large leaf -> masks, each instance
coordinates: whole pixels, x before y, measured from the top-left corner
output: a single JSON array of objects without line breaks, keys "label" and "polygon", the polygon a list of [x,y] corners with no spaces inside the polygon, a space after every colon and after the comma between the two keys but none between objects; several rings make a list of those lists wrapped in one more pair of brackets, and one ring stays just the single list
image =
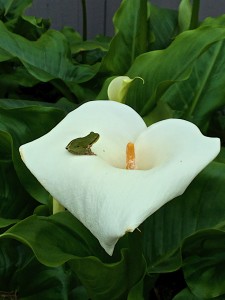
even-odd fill
[{"label": "large leaf", "polygon": [[[183,195],[171,201],[146,220],[143,225],[143,231],[144,251],[148,266],[149,273],[156,273],[174,271],[181,267],[182,262],[181,255],[181,248],[183,243],[186,238],[200,230],[214,228],[221,228],[224,224],[225,220],[224,216],[225,204],[224,198],[225,188],[224,184],[225,180],[225,165],[222,163],[213,162],[201,173],[196,178],[187,189]],[[174,178],[175,181],[179,179]]]},{"label": "large leaf", "polygon": [[[27,216],[32,213],[35,206],[33,199],[28,195],[21,184],[17,175],[14,168],[12,161],[6,161],[0,160],[0,179],[1,177],[0,184],[0,217],[5,219],[18,218],[23,218]],[[0,131],[0,140],[2,135]],[[7,226],[7,220],[5,220],[6,224]],[[4,223],[0,221],[1,225]],[[10,225],[10,221],[8,225]]]},{"label": "large leaf", "polygon": [[[13,61],[2,62],[0,65],[0,98],[17,98],[22,96],[22,90],[21,92],[22,87],[30,88],[34,86],[40,82],[30,74],[27,71],[18,61],[15,61],[11,60]],[[36,94],[33,89],[32,93],[32,97],[38,97],[37,92]],[[25,96],[28,97],[28,95]]]},{"label": "large leaf", "polygon": [[[153,34],[153,41],[150,46],[150,50],[158,50],[163,49],[169,46],[174,39],[177,34],[178,30],[178,16],[177,11],[163,8],[160,8],[156,6],[151,4],[150,7],[150,16],[149,20],[150,32],[152,36]],[[150,38],[148,39],[151,39],[151,35]]]},{"label": "large leaf", "polygon": [[5,227],[11,224],[16,222],[16,220],[8,220],[15,218],[23,218],[29,215],[33,210],[35,206],[34,202],[30,196],[26,192],[21,184],[17,175],[14,168],[11,156],[11,136],[6,132],[0,131],[0,142],[1,146],[0,153],[0,206],[0,227]]},{"label": "large leaf", "polygon": [[29,7],[32,3],[32,0],[0,0],[0,9],[3,16],[7,19],[12,19],[17,17],[23,14],[24,10]]},{"label": "large leaf", "polygon": [[[212,113],[219,109],[221,107],[225,105],[225,56],[224,58],[225,45],[225,41],[220,41],[212,45],[212,46],[197,59],[193,67],[193,70],[188,80],[176,83],[162,96],[155,111],[151,112],[153,116],[152,120],[156,121],[157,117],[159,119],[164,117],[163,112],[167,109],[168,113],[168,117],[176,117],[186,119],[194,123],[203,130],[207,129]],[[149,116],[151,119],[151,114]]]},{"label": "large leaf", "polygon": [[72,28],[68,27],[65,27],[60,31],[64,34],[68,41],[70,46],[71,52],[73,55],[81,52],[94,50],[98,49],[104,52],[108,51],[109,45],[109,38],[105,37],[98,36],[93,40],[91,40],[83,41],[81,35]]},{"label": "large leaf", "polygon": [[209,46],[217,41],[224,40],[225,36],[225,28],[221,26],[221,20],[217,19],[211,21],[212,26],[202,26],[194,30],[186,31],[176,37],[169,47],[164,50],[153,51],[139,56],[135,61],[128,72],[128,76],[132,78],[139,76],[143,78],[145,83],[144,85],[140,82],[136,81],[129,89],[126,98],[126,104],[131,106],[143,116],[148,114],[153,109],[157,102],[174,82],[185,80],[189,77],[194,64],[202,53],[208,51]]},{"label": "large leaf", "polygon": [[0,21],[0,33],[1,37],[0,42],[0,61],[4,61],[13,58],[18,58],[26,68],[30,74],[41,81],[48,81],[55,78],[59,78],[65,81],[73,82],[77,83],[86,81],[93,77],[97,71],[95,67],[91,67],[87,65],[74,65],[72,62],[69,46],[63,34],[54,30],[50,30],[45,33],[36,41],[30,41],[22,37],[7,30],[4,24]]},{"label": "large leaf", "polygon": [[[70,290],[76,289],[77,281],[69,270],[63,267],[47,267],[39,263],[29,248],[14,240],[6,239],[0,241],[0,295],[0,299],[9,299],[10,296],[17,295],[22,300],[49,299],[67,300]],[[5,298],[2,296],[5,295]]]},{"label": "large leaf", "polygon": [[[225,258],[224,254],[225,250],[225,232],[218,230],[205,230],[187,239],[184,244],[182,253],[183,255],[184,265],[183,267],[185,279],[187,283],[193,294],[194,294],[200,298],[213,298],[225,294],[225,274],[224,270]],[[225,219],[224,224],[225,226]]]},{"label": "large leaf", "polygon": [[[196,295],[192,294],[190,290],[187,288],[183,290],[172,299],[175,300],[203,300],[203,299],[202,297],[197,297]],[[224,300],[224,295],[220,296],[214,298],[210,298],[210,299],[215,300]],[[204,300],[206,299],[204,297]]]},{"label": "large leaf", "polygon": [[[14,169],[15,167],[20,180],[26,188],[32,195],[35,198],[39,201],[44,203],[48,202],[48,194],[44,189],[31,174],[23,163],[20,157],[19,150],[20,145],[35,139],[43,135],[52,129],[65,115],[63,111],[57,108],[47,106],[42,106],[31,102],[28,106],[28,102],[18,101],[9,101],[8,103],[5,101],[0,102],[0,138],[1,144],[5,147],[0,149],[4,152],[4,160],[1,166],[2,170],[1,174],[3,179],[1,182],[5,187],[2,189],[5,206],[6,204],[5,210],[14,210],[6,201],[7,197],[10,195],[12,202],[16,194],[19,194],[17,199],[21,198],[22,203],[28,203],[25,205],[29,205],[29,197],[24,195],[22,191],[23,189],[20,185]],[[22,194],[18,193],[18,189],[21,189]],[[10,218],[15,216],[8,215]],[[11,172],[13,176],[9,176]]]},{"label": "large leaf", "polygon": [[32,0],[0,0],[0,18],[5,24],[8,29],[25,37],[32,40],[35,40],[51,26],[49,20],[38,18],[26,16],[23,15],[26,8],[32,4]]},{"label": "large leaf", "polygon": [[[200,298],[193,294],[192,295],[191,291],[187,288],[183,290],[174,297],[173,300],[202,300],[202,298]],[[221,299],[213,298],[213,300],[223,300],[223,298]]]},{"label": "large leaf", "polygon": [[220,153],[218,157],[218,160],[224,163],[225,163],[225,108],[224,106],[219,110],[217,111],[212,115],[208,130],[208,135],[212,136],[216,136],[220,138],[222,147]]},{"label": "large leaf", "polygon": [[[122,257],[120,257],[118,247],[115,254],[112,258],[107,255],[101,247],[93,235],[77,220],[68,212],[62,212],[49,217],[42,217],[32,216],[18,223],[2,235],[1,238],[11,238],[16,239],[29,246],[33,251],[40,262],[45,265],[53,267],[61,265],[67,262],[87,289],[91,299],[126,299],[126,296],[131,288],[142,280],[145,273],[145,262],[143,258],[130,256],[129,251],[123,251]],[[130,262],[136,260],[135,268]]]},{"label": "large leaf", "polygon": [[38,18],[30,16],[20,16],[15,20],[10,21],[5,24],[9,30],[26,38],[27,39],[32,40],[36,40],[49,29],[50,25],[50,21],[47,19]]},{"label": "large leaf", "polygon": [[147,47],[147,1],[145,0],[135,1],[137,0],[123,0],[120,7],[116,13],[114,17],[114,25],[116,30],[116,34],[112,40],[110,44],[109,50],[102,63],[101,71],[105,72],[109,72],[113,75],[123,75],[129,68],[137,56],[146,51]]},{"label": "large leaf", "polygon": [[1,218],[0,216],[0,228],[8,227],[9,226],[18,222],[19,221],[21,220],[17,219],[9,219]]}]

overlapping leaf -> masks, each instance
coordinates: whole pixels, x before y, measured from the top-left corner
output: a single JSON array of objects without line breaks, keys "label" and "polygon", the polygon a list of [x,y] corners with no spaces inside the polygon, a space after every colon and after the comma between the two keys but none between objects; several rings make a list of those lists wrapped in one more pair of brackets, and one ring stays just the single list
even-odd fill
[{"label": "overlapping leaf", "polygon": [[11,0],[7,1],[3,0],[0,0],[0,10],[1,10],[3,15],[9,19],[13,19],[22,15],[25,9],[31,5],[32,4],[32,0]]},{"label": "overlapping leaf", "polygon": [[79,285],[77,278],[67,269],[63,267],[47,267],[39,263],[30,249],[14,240],[5,239],[0,241],[0,285],[0,298],[5,299],[15,296],[22,300],[37,299],[52,299],[52,297],[59,300],[68,299],[68,295],[74,290],[74,294]]},{"label": "overlapping leaf", "polygon": [[170,45],[172,43],[176,36],[178,32],[178,14],[176,10],[172,10],[163,8],[160,8],[151,4],[150,6],[149,29],[150,34],[149,41],[150,41],[149,50],[159,50],[164,49]]},{"label": "overlapping leaf", "polygon": [[96,73],[96,68],[86,65],[74,65],[71,60],[69,46],[63,34],[54,30],[50,30],[45,33],[36,41],[30,41],[22,37],[7,30],[4,24],[0,21],[0,32],[1,36],[0,43],[0,61],[4,61],[13,58],[18,58],[26,68],[28,72],[41,81],[48,81],[57,78],[67,81],[77,83],[86,81],[93,77]]},{"label": "overlapping leaf", "polygon": [[109,50],[107,54],[103,60],[101,67],[101,71],[108,72],[112,75],[123,75],[129,68],[137,56],[143,53],[147,50],[147,24],[147,1],[145,0],[135,1],[137,0],[123,0],[120,7],[114,17],[114,22],[116,33],[110,44]]},{"label": "overlapping leaf", "polygon": [[[196,61],[193,67],[193,71],[188,79],[182,82],[175,83],[161,98],[156,109],[152,114],[156,116],[156,112],[158,111],[158,117],[162,110],[168,110],[168,117],[176,117],[186,119],[194,123],[203,130],[205,131],[208,127],[212,113],[216,111],[221,107],[225,105],[225,84],[224,86],[225,78],[225,63],[224,56],[225,42],[221,41],[214,44],[205,52]],[[151,114],[149,116],[151,119]]]},{"label": "overlapping leaf", "polygon": [[[112,259],[106,254],[92,234],[77,220],[69,212],[64,212],[48,217],[42,217],[32,216],[18,223],[2,235],[1,238],[12,238],[18,240],[27,245],[31,248],[40,262],[45,265],[52,267],[61,265],[68,262],[88,291],[92,299],[108,299],[113,295],[113,299],[124,299],[128,293],[129,289],[131,288],[130,283],[134,284],[142,281],[145,273],[145,260],[141,257],[133,257],[132,260],[136,259],[138,263],[135,269],[133,265],[129,264],[130,258],[128,251],[123,251],[123,255],[119,259],[119,251]],[[132,282],[128,279],[132,277]],[[129,299],[134,299],[131,295]]]},{"label": "overlapping leaf", "polygon": [[[225,206],[224,197],[225,189],[224,185],[225,175],[225,164],[216,162],[210,164],[193,182],[187,189],[183,195],[171,201],[152,216],[146,220],[143,226],[144,234],[144,251],[148,264],[148,269],[150,273],[170,272],[180,268],[182,264],[181,249],[184,239],[200,230],[214,228],[221,228],[224,224],[224,212]],[[175,182],[178,179],[174,178]]]},{"label": "overlapping leaf", "polygon": [[[185,242],[183,246],[183,265],[184,275],[187,283],[192,292],[199,298],[213,298],[218,297],[225,294],[225,288],[224,284],[225,280],[224,266],[225,260],[224,254],[225,250],[225,221],[222,226],[224,230],[206,230],[188,238]],[[217,226],[221,228],[221,223]]]},{"label": "overlapping leaf", "polygon": [[[169,47],[163,50],[149,52],[139,56],[135,61],[127,73],[129,77],[134,78],[135,76],[139,76],[144,79],[145,83],[144,86],[141,82],[131,85],[126,97],[126,103],[131,106],[143,116],[148,115],[170,86],[177,81],[182,81],[188,79],[196,62],[203,53],[208,51],[209,46],[216,42],[221,41],[225,39],[225,30],[221,25],[221,19],[211,21],[212,26],[202,26],[194,30],[186,31],[176,37]],[[210,65],[215,61],[213,60]]]},{"label": "overlapping leaf", "polygon": [[[20,212],[22,212],[22,208],[31,205],[30,197],[25,192],[23,186],[21,186],[20,181],[22,181],[24,185],[33,196],[35,198],[44,203],[48,202],[48,194],[31,174],[23,164],[18,150],[20,145],[36,138],[46,133],[60,121],[64,117],[65,113],[59,109],[45,105],[37,105],[37,101],[35,104],[21,101],[0,101],[0,138],[1,144],[2,160],[0,165],[1,169],[1,175],[2,179],[1,184],[3,185],[1,190],[2,198],[1,205],[5,205],[5,211],[8,211],[9,215],[6,217],[13,218]],[[6,202],[10,199],[15,205],[18,201],[22,207],[15,207]],[[9,213],[12,209],[13,214]],[[3,212],[3,207],[1,211]],[[17,175],[15,172],[16,169]]]}]

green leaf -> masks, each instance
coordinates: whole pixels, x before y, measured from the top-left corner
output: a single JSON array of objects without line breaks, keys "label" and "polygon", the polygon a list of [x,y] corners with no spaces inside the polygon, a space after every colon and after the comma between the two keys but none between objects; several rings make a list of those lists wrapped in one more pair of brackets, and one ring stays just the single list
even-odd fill
[{"label": "green leaf", "polygon": [[225,165],[225,147],[221,147],[220,153],[219,154],[216,159],[216,161],[221,162],[219,163],[224,163]]},{"label": "green leaf", "polygon": [[4,61],[10,58],[18,58],[26,68],[29,73],[39,80],[45,82],[57,78],[67,81],[78,83],[86,81],[93,77],[97,70],[93,67],[86,65],[74,65],[71,59],[71,55],[68,44],[63,34],[54,30],[50,30],[45,33],[36,41],[29,41],[22,37],[7,30],[3,23],[0,21],[0,33],[1,37],[0,42],[0,61]]},{"label": "green leaf", "polygon": [[55,104],[55,107],[60,109],[64,111],[65,111],[66,114],[77,108],[78,106],[67,99],[63,97],[64,98],[60,98]]},{"label": "green leaf", "polygon": [[[108,256],[91,233],[76,219],[68,212],[63,212],[47,217],[32,216],[16,224],[0,236],[2,238],[16,239],[30,247],[39,261],[46,266],[53,267],[59,266],[67,262],[78,277],[87,290],[91,299],[97,299],[101,300],[108,299],[125,299],[130,289],[141,281],[144,276],[146,267],[144,259],[138,260],[139,264],[133,270],[133,266],[130,262],[130,254],[128,250],[122,250],[122,256],[120,258],[119,249],[116,250],[113,257]],[[132,282],[128,279],[132,277]]]},{"label": "green leaf", "polygon": [[95,91],[94,84],[90,82],[90,84],[86,85],[70,83],[65,84],[67,85],[67,86],[74,95],[76,95],[76,96],[78,100],[81,104],[85,102],[90,101],[94,99],[96,99],[96,95],[97,91]]},{"label": "green leaf", "polygon": [[109,45],[107,38],[102,39],[97,37],[93,40],[83,41],[82,38],[78,32],[74,31],[74,29],[69,27],[65,27],[60,31],[64,34],[68,41],[70,45],[70,47],[72,54],[76,54],[85,51],[89,51],[93,50],[98,49],[102,50],[104,52],[108,51]]},{"label": "green leaf", "polygon": [[138,83],[130,88],[127,94],[126,103],[127,104],[132,107],[143,116],[147,115],[155,106],[159,100],[174,82],[186,80],[189,77],[195,62],[202,54],[208,50],[209,46],[217,41],[224,40],[225,36],[225,29],[219,26],[220,21],[215,20],[212,27],[206,26],[202,26],[195,30],[186,31],[176,37],[169,47],[164,50],[154,51],[140,55],[135,61],[127,74],[131,78],[138,76],[144,79],[145,84]]},{"label": "green leaf", "polygon": [[212,114],[220,108],[225,105],[225,88],[224,84],[225,76],[225,59],[223,54],[225,50],[225,41],[219,41],[214,44],[197,59],[195,63],[190,77],[186,81],[176,83],[160,98],[161,106],[168,107],[171,116],[186,119],[194,123],[204,131],[206,131]]},{"label": "green leaf", "polygon": [[[69,100],[60,100],[54,104],[54,103],[43,102],[39,101],[34,101],[18,99],[0,99],[0,109],[4,109],[9,111],[16,109],[24,109],[26,108],[33,109],[36,107],[41,109],[45,107],[53,108],[53,109],[58,107],[62,110],[65,111],[63,110],[68,111],[62,107],[64,106],[59,104],[61,103],[59,102],[64,101],[65,101],[66,104],[68,101]],[[70,101],[71,107],[77,107],[72,103]]]},{"label": "green leaf", "polygon": [[72,47],[78,43],[81,43],[82,42],[82,38],[79,32],[74,30],[72,27],[64,26],[62,30],[61,31],[66,38],[69,43],[71,49],[74,48]]},{"label": "green leaf", "polygon": [[[127,252],[124,253],[120,261],[110,264],[105,264],[98,259],[94,257],[86,257],[82,259],[74,259],[70,264],[83,284],[86,288],[88,292],[91,299],[95,300],[116,299],[120,300],[127,299],[127,295],[129,288],[127,280],[128,272],[127,267],[128,269],[129,262],[127,259]],[[143,268],[141,264],[140,268]]]},{"label": "green leaf", "polygon": [[0,0],[0,18],[5,24],[8,29],[13,32],[21,35],[29,39],[34,40],[40,37],[40,35],[46,31],[50,26],[49,20],[44,20],[46,19],[32,17],[23,15],[26,8],[27,8],[32,4],[32,0],[11,0],[3,1],[5,0]]},{"label": "green leaf", "polygon": [[224,216],[225,204],[224,200],[225,186],[225,164],[214,162],[209,165],[204,171],[200,173],[187,189],[184,194],[171,201],[156,212],[145,221],[141,230],[143,233],[143,240],[144,254],[147,261],[149,273],[171,272],[180,268],[182,264],[181,251],[182,244],[186,238],[199,231],[204,229],[223,228],[224,224]]},{"label": "green leaf", "polygon": [[6,23],[7,28],[11,31],[26,38],[27,39],[32,41],[36,40],[49,29],[50,25],[50,21],[47,19],[38,18],[30,16],[20,16],[15,20],[13,20]]},{"label": "green leaf", "polygon": [[[5,145],[5,155],[7,160],[4,165],[2,165],[1,174],[4,179],[2,184],[5,185],[5,199],[4,203],[6,203],[7,196],[9,192],[8,189],[8,183],[12,187],[15,183],[15,189],[11,188],[10,191],[12,202],[14,197],[13,195],[18,192],[17,187],[21,190],[20,183],[19,185],[17,175],[7,178],[8,171],[15,175],[15,168],[19,178],[23,185],[31,194],[34,198],[42,203],[48,203],[49,201],[48,195],[49,195],[28,170],[20,158],[19,149],[20,145],[33,140],[43,135],[52,129],[65,115],[65,114],[62,110],[52,107],[37,105],[31,103],[20,101],[9,101],[7,105],[5,101],[0,102],[0,139]],[[23,201],[29,205],[30,201],[27,200],[31,198],[20,193],[20,199],[24,198]],[[10,209],[14,210],[12,205]],[[7,204],[5,208],[7,210]]]},{"label": "green leaf", "polygon": [[10,19],[15,18],[23,14],[24,10],[29,7],[32,3],[32,0],[10,0],[4,1],[6,0],[0,0],[0,11],[1,9],[4,13],[4,15],[7,19],[10,18]]},{"label": "green leaf", "polygon": [[222,28],[224,27],[225,23],[225,18],[223,14],[215,18],[209,17],[208,17],[205,19],[204,20],[201,25],[202,26],[208,26],[213,27],[217,26],[215,27],[220,26]]},{"label": "green leaf", "polygon": [[109,72],[113,75],[123,75],[129,68],[137,56],[146,51],[147,47],[147,1],[145,0],[135,1],[137,0],[123,0],[120,7],[113,18],[116,34],[110,44],[109,50],[107,54],[103,59],[101,67],[101,72]]},{"label": "green leaf", "polygon": [[[153,41],[150,45],[150,50],[158,50],[163,49],[169,46],[172,42],[177,34],[178,20],[178,16],[177,11],[169,9],[161,8],[151,4],[150,7],[150,15],[149,22],[150,34],[153,35]],[[151,35],[150,38],[148,39],[151,39]]]},{"label": "green leaf", "polygon": [[[69,274],[63,267],[51,268],[41,265],[34,256],[21,270],[17,270],[14,276],[14,285],[20,288],[17,290],[21,300],[33,300],[44,299],[49,300],[53,299],[63,300],[67,300],[69,292],[68,290]],[[32,282],[28,284],[26,283],[30,281],[30,274],[32,274]]]},{"label": "green leaf", "polygon": [[219,138],[220,138],[221,144],[222,147],[218,157],[217,156],[217,160],[222,162],[225,163],[225,147],[224,149],[225,143],[225,106],[222,106],[221,108],[213,113],[212,113],[209,124],[208,128],[207,135],[211,136],[215,136]]},{"label": "green leaf", "polygon": [[115,76],[111,76],[113,77],[109,77],[105,80],[99,93],[96,97],[96,99],[100,100],[104,100],[108,99],[108,87],[111,81],[115,78],[117,77]]},{"label": "green leaf", "polygon": [[193,236],[192,236],[186,240],[184,244],[182,253],[183,257],[183,268],[185,279],[192,293],[201,298],[213,298],[225,294],[225,288],[224,284],[225,280],[224,266],[225,260],[224,254],[225,250],[225,232],[218,230],[205,230]]},{"label": "green leaf", "polygon": [[25,190],[21,184],[17,175],[15,171],[11,156],[11,138],[9,134],[0,130],[0,142],[1,146],[0,155],[0,208],[0,228],[6,227],[17,222],[11,219],[18,219],[23,218],[29,215],[34,210],[35,204],[32,198],[27,194]]},{"label": "green leaf", "polygon": [[[130,291],[128,295],[127,300],[143,300],[145,299],[143,293],[143,282],[144,278],[142,278]],[[144,273],[143,275],[145,275]]]},{"label": "green leaf", "polygon": [[[1,277],[0,286],[0,298],[4,294],[9,296],[4,298],[7,299],[11,295],[17,295],[21,300],[49,299],[49,300],[53,298],[58,300],[67,299],[71,289],[72,290],[77,286],[77,279],[72,275],[71,271],[63,267],[51,268],[40,264],[34,256],[30,249],[14,240],[0,240],[0,279]],[[32,273],[32,281],[30,279]]]},{"label": "green leaf", "polygon": [[[191,293],[191,291],[187,288],[183,290],[174,297],[173,300],[202,300],[202,298],[199,298]],[[214,300],[216,300],[215,298]]]},{"label": "green leaf", "polygon": [[18,222],[20,220],[18,219],[5,219],[0,217],[0,228],[8,227],[9,226]]},{"label": "green leaf", "polygon": [[26,69],[23,66],[17,65],[12,62],[8,63],[1,64],[0,73],[0,89],[1,97],[8,96],[21,86],[28,87],[32,87],[38,83],[39,83],[39,80],[38,80],[28,73]]},{"label": "green leaf", "polygon": [[[83,257],[93,254],[106,256],[98,242],[90,232],[76,219],[68,212],[61,212],[63,213],[58,213],[49,217],[39,217],[34,215],[27,218],[18,223],[2,235],[1,237],[14,238],[27,245],[31,248],[40,262],[48,266],[54,267],[59,266],[72,259],[76,256]],[[41,233],[42,238],[40,240],[39,237]],[[31,228],[28,230],[25,228]]]},{"label": "green leaf", "polygon": [[91,299],[89,298],[85,288],[82,286],[76,288],[70,293],[69,298],[70,299],[83,300],[87,300]]},{"label": "green leaf", "polygon": [[64,27],[62,31],[61,31],[65,36],[70,46],[71,53],[73,58],[76,62],[85,63],[91,65],[93,65],[97,63],[100,63],[102,59],[105,55],[109,48],[109,43],[110,39],[106,37],[102,36],[96,36],[94,40],[83,41],[82,38],[78,32],[74,31],[75,30],[69,27]]}]

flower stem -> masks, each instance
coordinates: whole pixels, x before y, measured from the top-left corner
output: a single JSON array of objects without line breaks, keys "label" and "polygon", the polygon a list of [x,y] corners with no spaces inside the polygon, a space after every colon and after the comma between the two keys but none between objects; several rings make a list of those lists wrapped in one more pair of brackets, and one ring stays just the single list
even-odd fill
[{"label": "flower stem", "polygon": [[192,13],[190,25],[190,30],[197,28],[199,24],[199,12],[200,4],[200,0],[193,0],[192,9]]},{"label": "flower stem", "polygon": [[54,197],[53,200],[53,214],[55,214],[59,212],[61,212],[65,210],[64,206],[62,206]]},{"label": "flower stem", "polygon": [[[83,41],[86,41],[87,39],[87,13],[86,4],[86,0],[81,0],[82,6],[82,14],[83,24],[82,25],[83,29],[82,27],[83,32],[82,33],[83,37]],[[86,53],[84,52],[81,53],[82,57],[82,63],[85,64],[86,62]]]},{"label": "flower stem", "polygon": [[83,25],[83,40],[86,41],[87,39],[87,13],[86,4],[86,0],[82,0],[82,9]]}]

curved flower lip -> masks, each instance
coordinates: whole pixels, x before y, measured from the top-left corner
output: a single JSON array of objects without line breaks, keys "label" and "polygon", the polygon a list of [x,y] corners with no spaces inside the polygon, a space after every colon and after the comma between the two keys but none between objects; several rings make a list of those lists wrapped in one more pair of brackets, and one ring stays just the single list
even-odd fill
[{"label": "curved flower lip", "polygon": [[[114,247],[119,238],[127,232],[133,232],[145,219],[170,200],[183,193],[195,176],[211,161],[216,157],[220,150],[220,139],[205,137],[194,124],[180,119],[170,119],[159,122],[147,128],[141,117],[132,109],[124,104],[112,101],[93,101],[84,104],[69,114],[54,128],[49,133],[34,141],[20,147],[21,157],[29,169],[46,189],[93,233],[107,253],[112,255]],[[96,156],[76,156],[65,150],[65,146],[74,138],[84,136],[93,131],[99,133],[101,138],[91,147]],[[137,170],[125,170],[126,156],[126,146],[128,142],[135,143]]]},{"label": "curved flower lip", "polygon": [[110,100],[119,101],[117,102],[122,102],[124,96],[129,85],[133,80],[134,79],[131,79],[127,76],[118,76],[111,81],[108,87],[108,96]]},{"label": "curved flower lip", "polygon": [[124,98],[128,90],[130,85],[134,80],[138,79],[143,81],[144,84],[144,79],[140,77],[134,77],[132,80],[130,77],[126,76],[117,76],[111,81],[108,87],[107,94],[108,92],[108,98],[111,100],[123,103],[124,102]]}]

